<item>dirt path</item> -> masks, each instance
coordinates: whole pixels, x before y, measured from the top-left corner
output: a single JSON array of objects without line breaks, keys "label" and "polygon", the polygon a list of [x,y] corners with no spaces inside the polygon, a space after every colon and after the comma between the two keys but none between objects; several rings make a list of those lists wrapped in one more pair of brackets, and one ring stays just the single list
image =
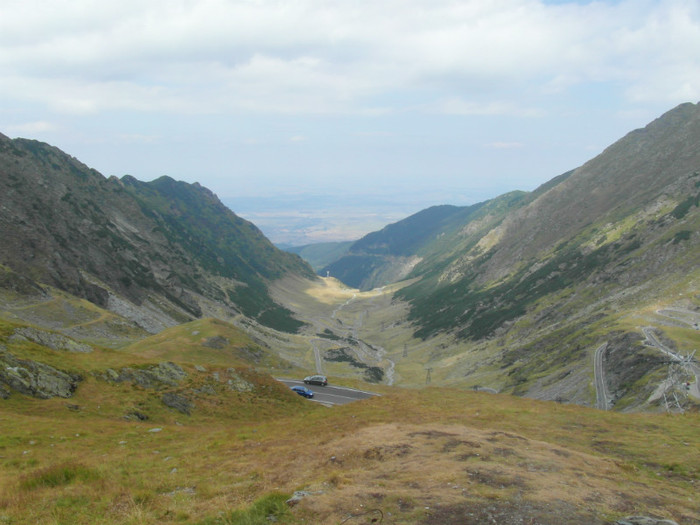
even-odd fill
[{"label": "dirt path", "polygon": [[655,313],[667,317],[688,325],[697,330],[700,329],[700,312],[698,312],[686,309],[674,307],[668,307],[659,310]]}]

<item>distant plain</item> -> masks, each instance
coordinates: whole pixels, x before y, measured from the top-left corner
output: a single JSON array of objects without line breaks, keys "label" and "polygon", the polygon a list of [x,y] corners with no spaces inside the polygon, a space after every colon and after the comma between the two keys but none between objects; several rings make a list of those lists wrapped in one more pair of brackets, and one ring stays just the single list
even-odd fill
[{"label": "distant plain", "polygon": [[365,194],[348,192],[346,196],[338,193],[319,193],[301,192],[284,195],[260,196],[221,197],[222,202],[239,216],[254,223],[272,242],[281,247],[305,245],[324,242],[354,241],[371,232],[380,230],[385,226],[403,219],[430,206],[442,204],[466,205],[491,198],[477,191],[472,194],[448,191],[430,194],[410,192],[398,188],[381,194]]}]

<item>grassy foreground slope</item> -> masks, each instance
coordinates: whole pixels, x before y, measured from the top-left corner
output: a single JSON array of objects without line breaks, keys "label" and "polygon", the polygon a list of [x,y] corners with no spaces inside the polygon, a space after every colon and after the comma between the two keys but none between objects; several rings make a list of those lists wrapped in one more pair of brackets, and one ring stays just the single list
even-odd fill
[{"label": "grassy foreground slope", "polygon": [[[225,323],[202,319],[122,350],[94,348],[90,353],[57,351],[16,336],[17,326],[5,321],[0,327],[0,350],[22,359],[34,359],[82,377],[72,398],[37,399],[14,393],[0,406],[0,523],[35,524],[247,523],[236,513],[258,501],[278,501],[301,489],[309,493],[299,504],[278,514],[277,523],[368,523],[382,514],[385,524],[482,523],[494,518],[499,523],[609,523],[622,516],[641,514],[671,518],[682,524],[700,520],[696,486],[700,477],[700,418],[696,412],[680,416],[608,413],[580,407],[455,389],[426,388],[421,391],[380,387],[382,396],[332,409],[298,398],[264,371],[284,365]],[[111,381],[108,369],[120,374],[151,370],[166,361],[184,372],[178,381],[149,384],[131,380]],[[183,406],[164,401],[178,397],[190,401]]]}]

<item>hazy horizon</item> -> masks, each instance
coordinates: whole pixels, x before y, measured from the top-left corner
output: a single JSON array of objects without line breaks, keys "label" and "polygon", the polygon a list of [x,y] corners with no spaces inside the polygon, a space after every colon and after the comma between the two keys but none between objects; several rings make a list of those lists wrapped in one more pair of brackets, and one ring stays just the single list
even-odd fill
[{"label": "hazy horizon", "polygon": [[469,194],[455,191],[414,192],[398,187],[392,191],[370,194],[345,194],[323,193],[322,189],[312,192],[297,192],[288,194],[256,197],[222,198],[222,202],[237,215],[255,223],[274,244],[298,246],[323,242],[337,242],[357,240],[368,233],[382,229],[386,225],[399,221],[426,208],[437,205],[466,206],[498,196],[476,191]]}]

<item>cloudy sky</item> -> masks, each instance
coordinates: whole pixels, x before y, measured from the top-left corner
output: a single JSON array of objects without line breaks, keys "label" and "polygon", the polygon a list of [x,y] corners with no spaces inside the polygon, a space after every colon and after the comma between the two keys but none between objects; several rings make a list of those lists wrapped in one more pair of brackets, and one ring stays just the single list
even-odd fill
[{"label": "cloudy sky", "polygon": [[291,194],[345,195],[353,200],[387,195],[420,205],[438,202],[467,204],[514,189],[529,190],[592,157],[627,132],[644,125],[681,102],[700,101],[700,2],[694,0],[551,1],[527,0],[0,0],[0,134],[39,139],[57,146],[106,175],[131,174],[144,181],[163,175],[208,186],[224,200],[251,197],[279,198]]}]

